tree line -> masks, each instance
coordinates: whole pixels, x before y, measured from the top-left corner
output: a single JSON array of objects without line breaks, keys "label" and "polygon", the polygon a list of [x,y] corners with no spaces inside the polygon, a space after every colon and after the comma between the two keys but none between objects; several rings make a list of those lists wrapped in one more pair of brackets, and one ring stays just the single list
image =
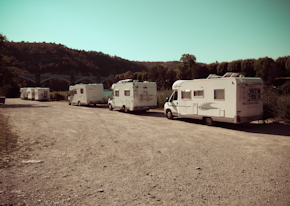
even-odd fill
[{"label": "tree line", "polygon": [[[223,75],[227,72],[238,72],[246,76],[254,76],[261,77],[266,85],[274,85],[278,77],[290,77],[290,56],[280,57],[275,60],[268,57],[264,57],[257,59],[236,60],[231,62],[217,62],[209,64],[201,63],[197,62],[195,56],[191,54],[183,54],[179,61],[163,62],[143,62],[131,61],[115,56],[111,56],[102,52],[77,50],[68,48],[64,45],[51,43],[43,43],[9,42],[4,35],[0,34],[0,95],[11,96],[15,96],[19,94],[19,87],[27,86],[30,83],[17,77],[19,73],[60,74],[65,74],[89,76],[101,76],[114,78],[117,81],[123,79],[135,79],[141,81],[155,81],[159,89],[171,89],[173,82],[179,79],[192,79],[205,78],[210,74],[214,74]],[[290,87],[289,83],[282,84],[283,91],[290,92]],[[53,83],[58,86],[61,85],[61,81],[57,84]],[[45,86],[50,86],[46,81]]]},{"label": "tree line", "polygon": [[[252,77],[259,77],[264,80],[264,84],[268,86],[276,84],[280,84],[279,87],[285,82],[279,83],[278,78],[285,77],[290,77],[290,56],[280,57],[275,60],[271,59],[273,58],[266,57],[255,59],[236,60],[231,62],[211,63],[212,64],[197,63],[195,55],[187,54],[183,54],[175,68],[173,67],[170,68],[166,66],[161,64],[157,64],[146,71],[142,72],[136,72],[128,71],[125,73],[115,75],[111,75],[118,80],[123,79],[136,79],[140,81],[148,80],[157,82],[158,89],[171,89],[173,82],[179,79],[191,79],[206,78],[210,74],[224,75],[227,72],[236,72],[240,73],[245,76]],[[290,86],[287,82],[283,85],[284,87],[284,91],[290,93]]]}]

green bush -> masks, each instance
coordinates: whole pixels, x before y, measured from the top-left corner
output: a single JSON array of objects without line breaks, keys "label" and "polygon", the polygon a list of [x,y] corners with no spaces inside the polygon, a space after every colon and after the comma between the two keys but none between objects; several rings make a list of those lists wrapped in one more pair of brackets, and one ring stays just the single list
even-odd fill
[{"label": "green bush", "polygon": [[278,95],[277,91],[273,88],[266,88],[264,92],[264,103],[263,101],[264,117],[262,118],[266,119],[271,118],[276,118],[278,116],[277,107],[277,100],[279,95]]},{"label": "green bush", "polygon": [[277,105],[278,117],[286,121],[290,122],[290,96],[283,95],[285,96],[281,96],[277,101]]},{"label": "green bush", "polygon": [[264,92],[264,115],[264,119],[273,118],[277,118],[282,119],[286,121],[290,121],[290,96],[286,94],[281,94],[281,92],[279,89],[271,88],[266,88]]},{"label": "green bush", "polygon": [[159,108],[163,108],[164,104],[165,104],[167,96],[169,98],[171,96],[172,92],[172,90],[158,90],[157,93],[157,103]]},{"label": "green bush", "polygon": [[56,92],[51,92],[50,95],[50,99],[54,101],[56,101],[67,100],[68,96],[68,92],[66,91],[54,91]]}]

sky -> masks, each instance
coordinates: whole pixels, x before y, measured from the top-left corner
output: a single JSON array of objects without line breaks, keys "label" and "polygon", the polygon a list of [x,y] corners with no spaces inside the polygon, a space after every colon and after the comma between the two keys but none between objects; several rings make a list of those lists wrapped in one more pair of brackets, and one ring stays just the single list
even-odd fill
[{"label": "sky", "polygon": [[195,55],[197,62],[208,63],[230,61],[253,58],[268,57],[275,59],[290,55],[290,0],[0,0],[0,33],[6,36],[8,41],[19,42],[41,42],[63,44],[69,48],[88,51],[96,51],[134,61],[179,61],[183,53]]}]

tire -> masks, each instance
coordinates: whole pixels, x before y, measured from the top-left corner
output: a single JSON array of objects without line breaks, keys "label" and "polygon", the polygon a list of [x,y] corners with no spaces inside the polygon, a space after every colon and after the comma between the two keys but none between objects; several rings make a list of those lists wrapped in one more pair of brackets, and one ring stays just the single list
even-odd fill
[{"label": "tire", "polygon": [[173,115],[171,111],[172,110],[167,110],[166,113],[166,117],[171,120],[173,119]]},{"label": "tire", "polygon": [[81,102],[79,100],[78,102],[78,106],[81,106]]},{"label": "tire", "polygon": [[127,106],[123,105],[122,110],[123,112],[127,113],[129,110],[125,107]]},{"label": "tire", "polygon": [[109,106],[109,110],[113,111],[112,110],[114,109],[112,105],[110,103]]},{"label": "tire", "polygon": [[214,125],[214,123],[212,119],[213,118],[208,117],[204,117],[206,118],[203,118],[203,121],[205,125],[210,126]]}]

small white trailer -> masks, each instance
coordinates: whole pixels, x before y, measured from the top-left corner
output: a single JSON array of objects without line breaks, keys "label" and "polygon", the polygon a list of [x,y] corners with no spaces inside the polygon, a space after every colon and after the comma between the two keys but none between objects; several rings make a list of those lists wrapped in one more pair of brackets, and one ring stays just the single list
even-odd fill
[{"label": "small white trailer", "polygon": [[50,96],[50,89],[45,87],[36,87],[35,90],[35,100],[44,101],[45,101],[49,100]]},{"label": "small white trailer", "polygon": [[27,99],[30,100],[34,100],[35,98],[35,88],[32,87],[28,87],[26,91],[27,91]]},{"label": "small white trailer", "polygon": [[129,79],[125,79],[127,80],[122,80],[112,85],[113,94],[108,101],[109,109],[111,110],[115,109],[122,110],[126,112],[131,111],[148,111],[146,110],[157,108],[157,87],[155,82],[139,82],[135,80]]},{"label": "small white trailer", "polygon": [[164,112],[168,119],[172,119],[175,117],[191,118],[203,120],[205,124],[212,125],[214,121],[232,123],[236,124],[250,122],[256,120],[261,120],[263,115],[263,82],[261,78],[253,77],[245,77],[237,73],[226,73],[224,76],[210,75],[205,79],[181,80],[176,81],[172,86],[173,92],[171,96],[164,105]]},{"label": "small white trailer", "polygon": [[24,88],[20,88],[20,98],[24,100],[27,100],[28,98],[28,94],[27,89],[25,86]]},{"label": "small white trailer", "polygon": [[77,84],[69,87],[70,96],[68,97],[68,101],[69,105],[88,105],[93,104],[95,105],[99,103],[104,103],[104,91],[103,84]]}]

